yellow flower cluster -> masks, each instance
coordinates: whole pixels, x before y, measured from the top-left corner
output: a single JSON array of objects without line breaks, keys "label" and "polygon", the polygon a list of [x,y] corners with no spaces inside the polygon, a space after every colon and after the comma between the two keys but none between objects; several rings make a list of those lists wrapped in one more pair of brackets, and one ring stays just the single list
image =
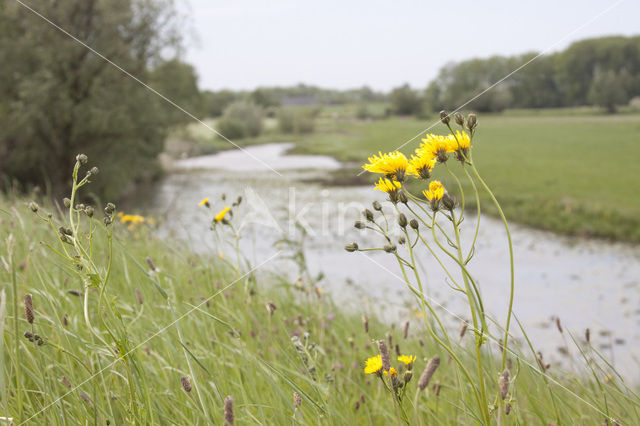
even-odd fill
[{"label": "yellow flower cluster", "polygon": [[217,223],[222,222],[224,219],[226,215],[231,209],[229,206],[227,206],[215,215],[214,220]]},{"label": "yellow flower cluster", "polygon": [[143,224],[155,225],[155,219],[149,217],[145,217],[140,215],[124,214],[123,212],[119,212],[116,216],[120,219],[121,223],[126,224],[128,230],[133,230],[139,226]]},{"label": "yellow flower cluster", "polygon": [[[463,162],[466,161],[471,143],[471,138],[466,132],[457,130],[454,134],[444,135],[427,134],[409,160],[405,155],[397,151],[386,153],[381,152],[368,158],[368,162],[362,166],[366,171],[385,175],[375,184],[375,189],[380,190],[389,194],[391,201],[398,202],[397,192],[401,187],[406,175],[414,176],[425,180],[430,178],[433,169],[437,163],[443,163],[448,160],[449,154],[454,153],[457,159]],[[435,211],[445,194],[445,189],[439,181],[434,181],[429,184],[429,189],[423,192],[427,200],[431,202],[432,207]]]},{"label": "yellow flower cluster", "polygon": [[[369,358],[365,361],[365,365],[364,374],[372,374],[379,373],[382,369],[382,363],[381,354],[373,357]],[[397,358],[397,360],[403,363],[411,369],[416,359],[416,355],[402,355]],[[389,371],[392,376],[397,375],[397,370],[392,367]],[[385,375],[390,374],[385,371],[384,373]]]}]

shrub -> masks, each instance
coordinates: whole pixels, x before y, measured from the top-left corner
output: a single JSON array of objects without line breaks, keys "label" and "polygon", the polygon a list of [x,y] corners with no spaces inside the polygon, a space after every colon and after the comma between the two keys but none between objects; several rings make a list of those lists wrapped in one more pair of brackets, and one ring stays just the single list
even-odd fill
[{"label": "shrub", "polygon": [[304,108],[281,108],[278,112],[277,116],[279,129],[282,133],[291,134],[304,134],[313,132],[315,125],[315,118],[318,112],[318,109]]},{"label": "shrub", "polygon": [[263,128],[263,121],[264,113],[263,109],[254,103],[240,102],[234,102],[226,108],[222,117],[217,124],[218,131],[226,137],[231,139],[238,138],[255,137],[259,136]]}]

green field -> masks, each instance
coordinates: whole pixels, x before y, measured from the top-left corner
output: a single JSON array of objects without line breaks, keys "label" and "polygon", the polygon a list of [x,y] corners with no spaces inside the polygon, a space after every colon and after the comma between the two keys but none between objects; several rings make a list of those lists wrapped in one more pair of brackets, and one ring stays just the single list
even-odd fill
[{"label": "green field", "polygon": [[[606,116],[595,109],[577,109],[512,111],[502,114],[480,115],[474,145],[474,159],[479,170],[500,201],[507,217],[512,221],[567,234],[600,237],[635,242],[640,242],[640,136],[640,114],[627,113]],[[373,152],[393,150],[435,123],[438,119],[393,118],[362,122],[352,118],[354,108],[337,107],[323,109],[314,133],[297,137],[269,132],[254,140],[238,141],[243,144],[288,140],[296,140],[298,152],[330,155],[346,162],[364,163]],[[354,168],[340,172],[340,179],[349,182],[349,175],[356,176],[361,170]],[[407,154],[411,154],[421,141],[419,137],[401,149]],[[454,193],[453,183],[446,174],[437,173]],[[446,127],[438,123],[430,132],[445,133]],[[496,214],[490,203],[482,203],[484,212]],[[216,147],[227,148],[221,141],[215,141]]]}]

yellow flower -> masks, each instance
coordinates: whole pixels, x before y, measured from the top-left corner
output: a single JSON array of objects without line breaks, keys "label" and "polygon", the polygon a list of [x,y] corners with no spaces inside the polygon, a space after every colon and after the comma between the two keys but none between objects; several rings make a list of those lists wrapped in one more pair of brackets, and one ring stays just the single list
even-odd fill
[{"label": "yellow flower", "polygon": [[382,368],[382,362],[381,357],[382,356],[378,355],[374,357],[372,357],[367,359],[364,371],[365,374],[371,374],[378,373]]},{"label": "yellow flower", "polygon": [[393,367],[391,367],[388,372],[386,371],[384,371],[385,376],[387,376],[389,375],[394,378],[397,377],[397,372],[395,368]]},{"label": "yellow flower", "polygon": [[440,201],[444,195],[445,191],[443,186],[440,181],[435,180],[430,182],[429,186],[429,190],[422,191],[427,200],[433,202],[431,203]]},{"label": "yellow flower", "polygon": [[408,161],[404,154],[395,150],[394,152],[384,154],[380,151],[378,155],[374,155],[368,158],[369,163],[364,165],[363,168],[369,172],[386,174],[385,175],[389,178],[395,177],[398,181],[403,181],[408,165]]},{"label": "yellow flower", "polygon": [[407,170],[407,174],[412,175],[418,176],[424,179],[429,179],[431,176],[431,172],[436,163],[436,159],[434,158],[422,155],[414,156],[412,154]]},{"label": "yellow flower", "polygon": [[128,223],[132,225],[137,225],[145,222],[145,218],[143,216],[137,215],[123,214],[120,218],[121,222],[124,223]]},{"label": "yellow flower", "polygon": [[209,207],[209,199],[210,198],[206,197],[199,202],[198,206],[204,206]]},{"label": "yellow flower", "polygon": [[397,190],[401,188],[401,184],[399,182],[395,181],[385,178],[380,178],[376,185],[374,189],[377,189],[387,193],[393,193],[397,191]]},{"label": "yellow flower", "polygon": [[423,143],[420,146],[416,151],[419,156],[423,156],[429,159],[437,159],[437,161],[443,163],[447,161],[448,157],[448,153],[454,152],[455,150],[451,143],[450,137],[432,134],[427,134],[425,138],[421,139]]},{"label": "yellow flower", "polygon": [[402,355],[397,358],[397,360],[407,365],[408,366],[412,365],[415,361],[416,360],[416,356],[412,355]]},{"label": "yellow flower", "polygon": [[231,209],[228,205],[227,207],[226,207],[218,213],[216,214],[214,218],[215,222],[222,222],[226,215]]},{"label": "yellow flower", "polygon": [[466,132],[457,130],[455,135],[449,135],[450,141],[451,139],[451,144],[455,151],[457,151],[460,149],[467,149],[470,147],[471,141],[469,136]]}]

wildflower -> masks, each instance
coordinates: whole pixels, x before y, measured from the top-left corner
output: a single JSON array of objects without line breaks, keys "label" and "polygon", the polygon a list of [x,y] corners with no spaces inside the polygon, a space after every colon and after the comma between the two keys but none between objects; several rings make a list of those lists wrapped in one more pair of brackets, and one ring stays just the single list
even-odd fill
[{"label": "wildflower", "polygon": [[412,155],[407,168],[407,174],[421,177],[423,179],[430,179],[432,170],[436,163],[436,159],[428,155],[423,155],[426,153],[422,152],[417,153],[420,155]]},{"label": "wildflower", "polygon": [[365,374],[370,374],[379,373],[382,368],[382,362],[381,355],[378,355],[367,359],[364,371]]},{"label": "wildflower", "polygon": [[408,366],[409,370],[411,368],[416,359],[416,356],[412,355],[402,355],[398,357],[397,360],[403,363]]},{"label": "wildflower", "polygon": [[224,220],[227,213],[230,212],[231,208],[228,206],[226,207],[215,215],[214,220],[216,222],[221,222]]},{"label": "wildflower", "polygon": [[138,226],[144,223],[145,223],[146,219],[142,216],[141,215],[121,214],[119,212],[118,216],[123,224],[128,224],[128,225],[127,229],[132,230],[136,228]]},{"label": "wildflower", "polygon": [[439,202],[441,201],[445,193],[444,187],[440,181],[431,181],[429,185],[429,190],[422,191],[425,197],[431,204],[431,207],[434,211],[438,209]]},{"label": "wildflower", "polygon": [[210,206],[209,199],[210,198],[206,197],[199,202],[198,206],[206,206],[208,209]]},{"label": "wildflower", "polygon": [[455,135],[453,134],[448,136],[450,143],[452,151],[455,152],[456,157],[459,161],[464,162],[466,157],[468,156],[469,148],[471,144],[471,140],[468,134],[465,132],[456,131]]},{"label": "wildflower", "polygon": [[385,175],[389,178],[394,178],[401,183],[404,179],[408,164],[408,160],[403,153],[395,151],[391,153],[385,154],[381,152],[377,155],[368,158],[369,163],[362,166],[364,169],[370,172],[377,173],[381,173]]},{"label": "wildflower", "polygon": [[380,190],[389,194],[389,198],[393,203],[397,203],[398,199],[397,195],[398,191],[401,187],[401,183],[385,178],[380,178],[376,185],[374,189]]},{"label": "wildflower", "polygon": [[431,134],[427,134],[425,138],[422,139],[422,143],[416,151],[416,155],[431,159],[436,159],[438,162],[443,163],[447,161],[449,153],[453,152],[453,148],[451,144],[450,139],[446,136]]},{"label": "wildflower", "polygon": [[386,371],[384,371],[385,376],[391,376],[392,378],[396,378],[398,373],[397,374],[397,370],[393,367],[391,367],[388,372]]}]

